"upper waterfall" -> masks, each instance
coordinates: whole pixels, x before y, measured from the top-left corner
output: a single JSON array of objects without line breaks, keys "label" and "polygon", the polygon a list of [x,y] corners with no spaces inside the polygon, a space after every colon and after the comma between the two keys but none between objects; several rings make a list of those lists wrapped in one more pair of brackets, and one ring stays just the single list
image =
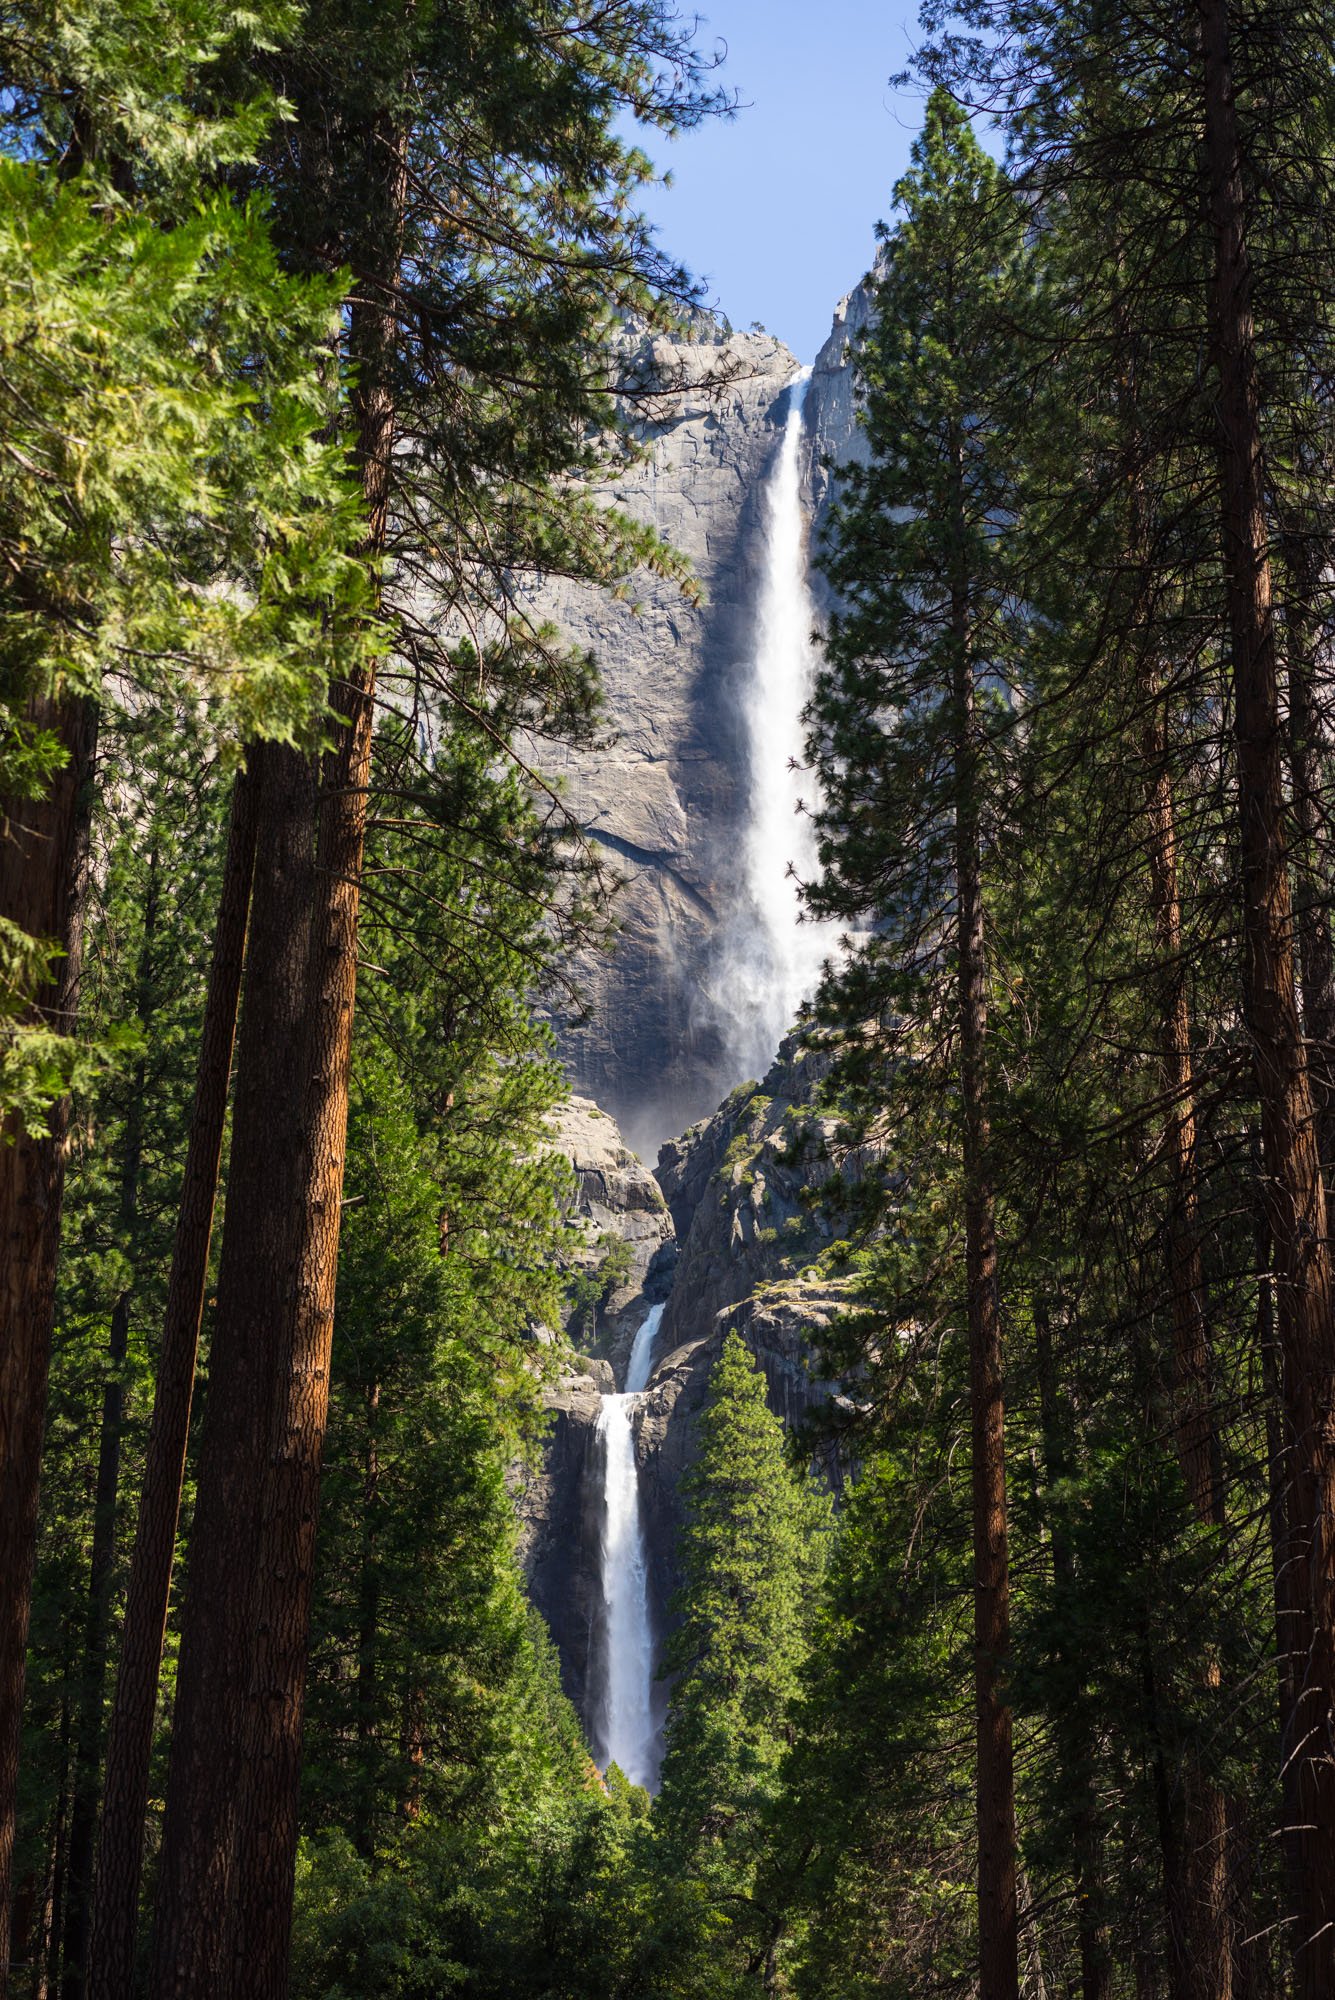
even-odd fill
[{"label": "upper waterfall", "polygon": [[808,581],[807,528],[802,489],[803,408],[811,370],[804,367],[792,381],[782,437],[766,486],[762,580],[741,703],[747,750],[747,812],[743,848],[743,906],[728,929],[714,994],[737,1077],[763,1075],[803,1003],[814,991],[830,941],[830,929],[803,920],[798,883],[816,873],[817,861],[813,823],[801,806],[813,803],[811,775],[803,768],[805,749],[803,715],[815,677],[814,609]]},{"label": "upper waterfall", "polygon": [[[700,324],[680,339],[654,341],[651,364],[674,393],[672,422],[634,417],[643,451],[607,495],[686,556],[702,594],[693,602],[673,577],[642,572],[624,600],[573,582],[550,579],[533,608],[598,661],[606,697],[607,740],[591,748],[537,742],[533,767],[559,782],[565,800],[620,879],[617,950],[582,952],[574,975],[580,1004],[553,1012],[560,1048],[577,1091],[599,1102],[643,1158],[713,1109],[742,1076],[762,1070],[785,1028],[788,1002],[812,982],[785,976],[783,999],[765,1003],[771,1019],[742,1033],[736,1017],[775,943],[773,920],[764,952],[758,939],[767,889],[787,897],[778,928],[815,969],[821,953],[807,925],[798,937],[787,862],[810,871],[810,830],[789,809],[806,782],[785,777],[789,757],[803,754],[798,714],[810,682],[799,656],[795,680],[764,659],[760,631],[788,628],[801,654],[827,596],[805,553],[838,489],[838,470],[861,453],[848,338],[867,318],[861,292],[843,302],[806,383],[795,355],[769,334]],[[762,755],[749,710],[757,684],[787,706],[771,805],[777,881],[758,879],[748,859],[761,847],[756,792],[772,759]],[[748,932],[746,951],[728,948],[737,929]]]}]

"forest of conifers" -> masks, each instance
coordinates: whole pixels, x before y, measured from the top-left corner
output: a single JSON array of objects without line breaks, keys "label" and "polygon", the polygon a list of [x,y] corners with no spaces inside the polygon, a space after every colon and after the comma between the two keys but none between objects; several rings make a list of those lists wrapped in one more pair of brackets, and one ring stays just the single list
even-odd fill
[{"label": "forest of conifers", "polygon": [[818,552],[835,603],[806,725],[821,868],[806,901],[848,932],[801,1027],[820,1064],[826,1266],[847,1304],[811,1357],[840,1392],[809,1431],[786,1436],[741,1341],[722,1347],[688,1477],[660,1794],[594,1766],[517,1563],[512,1468],[541,1446],[543,1379],[560,1365],[569,1169],[543,1139],[565,1087],[547,1020],[572,958],[615,919],[615,889],[533,746],[599,741],[598,666],[532,611],[539,579],[627,591],[646,568],[692,592],[685,562],[604,496],[678,386],[645,367],[651,333],[690,325],[696,290],[638,214],[650,163],[625,134],[668,135],[734,109],[672,0],[6,0],[0,20],[0,1873],[0,1992],[16,2000],[715,2000],[755,1993],[809,2000],[1330,2000],[1335,1993],[1335,1233],[1335,12],[1326,1],[927,0],[914,70],[924,124],[887,211],[858,365],[864,445]]}]

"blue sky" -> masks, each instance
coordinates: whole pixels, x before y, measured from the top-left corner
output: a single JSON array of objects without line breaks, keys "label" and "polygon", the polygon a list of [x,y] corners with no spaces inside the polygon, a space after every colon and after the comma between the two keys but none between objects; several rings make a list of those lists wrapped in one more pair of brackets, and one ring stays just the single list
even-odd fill
[{"label": "blue sky", "polygon": [[700,45],[727,44],[721,76],[744,100],[734,120],[710,122],[670,143],[650,134],[645,146],[661,171],[671,169],[675,185],[645,189],[642,205],[657,225],[664,247],[708,283],[710,298],[741,328],[757,320],[789,345],[803,362],[810,361],[828,332],[833,306],[866,272],[874,249],[873,224],[889,210],[891,187],[906,165],[909,147],[921,121],[923,99],[917,90],[892,91],[887,78],[905,65],[914,41],[916,7],[864,0],[703,0]]}]

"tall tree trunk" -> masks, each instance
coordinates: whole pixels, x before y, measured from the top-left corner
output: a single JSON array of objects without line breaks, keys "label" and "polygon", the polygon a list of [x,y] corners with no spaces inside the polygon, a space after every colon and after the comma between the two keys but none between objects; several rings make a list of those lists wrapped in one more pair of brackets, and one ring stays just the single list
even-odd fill
[{"label": "tall tree trunk", "polygon": [[128,1351],[129,1291],[117,1298],[112,1313],[107,1352],[108,1377],[104,1391],[95,1492],[94,1533],[91,1553],[76,1743],[63,1935],[61,2000],[82,2000],[86,1977],[106,1664],[123,1412],[123,1365]]},{"label": "tall tree trunk", "polygon": [[[1012,1723],[1002,1679],[1010,1641],[1003,1372],[987,1085],[987,1003],[979,793],[980,763],[976,738],[974,674],[966,580],[957,574],[952,593],[955,735],[955,856],[958,909],[957,966],[960,1013],[967,1310],[970,1355],[977,1757],[978,1902],[981,1990],[988,2000],[1018,2000],[1018,1909]],[[961,568],[965,549],[961,446],[956,441],[953,453],[957,474],[955,522]]]},{"label": "tall tree trunk", "polygon": [[[40,1978],[34,1983],[44,1999],[57,1992],[67,1871],[68,1809],[72,1762],[72,1730],[69,1697],[62,1699],[59,1732],[59,1777],[55,1807],[49,1894],[44,1934],[41,1940]],[[63,1667],[67,1686],[72,1681],[74,1665],[72,1635],[66,1621]]]},{"label": "tall tree trunk", "polygon": [[[1152,900],[1161,972],[1160,1024],[1163,1078],[1169,1121],[1165,1136],[1171,1180],[1168,1237],[1169,1288],[1174,1357],[1173,1392],[1175,1449],[1195,1516],[1205,1527],[1223,1525],[1223,1501],[1219,1443],[1214,1420],[1199,1208],[1191,1024],[1184,967],[1175,806],[1166,758],[1167,733],[1158,689],[1145,689],[1154,706],[1143,744],[1148,777],[1147,842]],[[1232,1981],[1228,1821],[1226,1796],[1193,1764],[1183,1772],[1183,1867],[1170,1883],[1178,1908],[1170,1910],[1171,1967],[1176,2000],[1230,2000]],[[1215,1647],[1203,1645],[1199,1676],[1208,1696],[1217,1694],[1221,1676]]]},{"label": "tall tree trunk", "polygon": [[402,1779],[401,1793],[398,1803],[398,1816],[405,1825],[415,1824],[421,1815],[421,1774],[425,1759],[423,1697],[420,1683],[413,1679],[408,1682],[403,1692],[399,1739]]},{"label": "tall tree trunk", "polygon": [[1335,1703],[1335,1342],[1330,1245],[1312,1099],[1296,998],[1285,832],[1284,769],[1244,185],[1231,73],[1228,0],[1201,0],[1204,117],[1211,217],[1216,255],[1212,306],[1216,351],[1222,547],[1232,652],[1245,948],[1244,997],[1260,1102],[1267,1219],[1274,1249],[1276,1306],[1294,1451],[1293,1518],[1305,1546],[1308,1621],[1298,1703],[1295,1759],[1305,1850],[1301,1907],[1294,1913],[1298,1992],[1309,2000],[1335,1989]]},{"label": "tall tree trunk", "polygon": [[1156,1961],[1153,1942],[1143,1928],[1138,1929],[1132,1946],[1134,1987],[1136,2000],[1158,2000],[1161,1990],[1156,1968]]},{"label": "tall tree trunk", "polygon": [[363,1472],[356,1693],[358,1770],[353,1838],[359,1852],[368,1860],[373,1856],[378,1777],[372,1757],[376,1734],[377,1648],[380,1621],[381,1575],[379,1544],[380,1472],[378,1433],[380,1383],[368,1384],[364,1400],[368,1436]]},{"label": "tall tree trunk", "polygon": [[[114,1302],[109,1332],[107,1376],[103,1396],[75,1763],[69,1858],[69,1881],[63,1954],[62,2000],[82,2000],[86,1982],[98,1792],[103,1736],[103,1716],[124,1406],[123,1368],[127,1353],[132,1291],[127,1285]],[[133,1263],[143,1145],[143,1117],[147,1067],[141,1059],[131,1077],[123,1140],[117,1222]],[[136,1015],[141,1028],[150,1033],[155,1004],[154,958],[160,900],[159,862],[155,845],[150,851],[142,940],[136,979]]]},{"label": "tall tree trunk", "polygon": [[[54,1931],[55,1897],[57,1869],[60,1857],[59,1843],[63,1833],[64,1796],[63,1788],[57,1795],[53,1811],[50,1842],[41,1887],[40,1902],[30,1934],[29,1959],[32,1970],[32,2000],[47,2000],[50,1988],[46,1974],[47,1956]],[[20,1941],[24,1934],[19,1930]]]},{"label": "tall tree trunk", "polygon": [[[9,1927],[21,1713],[36,1534],[39,1475],[44,1428],[69,1110],[64,1100],[52,1111],[48,1136],[31,1136],[8,1119],[0,1136],[0,1575],[5,1581],[0,1593],[0,2000],[6,1994],[10,1954]],[[76,1026],[82,957],[83,898],[98,712],[91,699],[49,699],[32,704],[28,719],[58,736],[68,758],[41,801],[4,801],[4,828],[0,846],[0,915],[34,937],[56,941],[64,950],[56,981],[36,1002],[40,1017],[62,1033]]]},{"label": "tall tree trunk", "polygon": [[[1166,1969],[1169,2000],[1178,2000],[1181,1989],[1184,1942],[1189,1935],[1189,1873],[1183,1813],[1180,1809],[1181,1775],[1172,1758],[1166,1736],[1160,1665],[1156,1655],[1154,1608],[1143,1596],[1137,1607],[1136,1624],[1140,1698],[1140,1732],[1147,1747],[1145,1763],[1154,1812],[1161,1890],[1153,1926],[1145,1925],[1140,1939],[1154,1992],[1159,1990],[1158,1963]],[[1144,1318],[1137,1318],[1128,1330],[1136,1409],[1144,1435],[1155,1438],[1163,1431],[1163,1396],[1159,1370]]]},{"label": "tall tree trunk", "polygon": [[189,1552],[150,1978],[153,2000],[205,2000],[218,1991],[223,1929],[230,1887],[248,1666],[248,1584],[254,1569],[266,1439],[262,1424],[273,1367],[274,1324],[291,1310],[295,1284],[291,1189],[301,1183],[302,1137],[290,1100],[302,1068],[310,917],[314,890],[314,785],[310,761],[291,748],[265,743],[252,757],[257,793],[256,851],[221,1260],[199,1455],[197,1496]]},{"label": "tall tree trunk", "polygon": [[1286,538],[1290,602],[1287,615],[1289,758],[1298,868],[1296,912],[1302,1014],[1319,1152],[1329,1206],[1335,1159],[1335,951],[1332,946],[1328,883],[1324,872],[1320,840],[1322,811],[1320,767],[1321,728],[1316,693],[1316,600],[1321,586],[1313,554],[1296,534]]},{"label": "tall tree trunk", "polygon": [[1169,1989],[1175,2000],[1180,1991],[1181,1963],[1186,1943],[1189,1876],[1183,1817],[1175,1808],[1167,1748],[1165,1744],[1158,1675],[1148,1619],[1142,1611],[1140,1638],[1140,1670],[1142,1705],[1146,1737],[1150,1745],[1150,1774],[1158,1839],[1167,1950]]},{"label": "tall tree trunk", "polygon": [[[1080,1958],[1080,2000],[1111,2000],[1113,1971],[1104,1846],[1094,1789],[1091,1734],[1081,1713],[1058,1732],[1065,1793],[1071,1802],[1072,1861]],[[1069,1418],[1060,1405],[1050,1317],[1045,1300],[1034,1299],[1035,1343],[1045,1478],[1050,1489],[1056,1487],[1068,1476]],[[1076,1581],[1076,1563],[1065,1525],[1059,1518],[1048,1520],[1054,1583],[1068,1600],[1073,1597]]]},{"label": "tall tree trunk", "polygon": [[11,1920],[12,1956],[15,1965],[26,1963],[31,1967],[35,1966],[39,1950],[43,1948],[49,1867],[39,1875],[34,1866],[16,1883]]},{"label": "tall tree trunk", "polygon": [[[316,1513],[327,1404],[345,1148],[360,892],[374,720],[374,672],[368,659],[331,688],[332,709],[345,719],[322,770],[318,806],[308,795],[290,821],[292,836],[271,861],[262,818],[238,1066],[237,1101],[211,1376],[199,1473],[151,1989],[156,2000],[279,2000],[286,1994]],[[375,565],[385,548],[395,435],[393,282],[397,274],[406,193],[403,138],[387,128],[368,131],[365,155],[385,162],[381,208],[354,263],[355,296],[348,323],[356,454],[368,516],[364,556]],[[262,978],[270,957],[260,939],[275,927],[281,935],[282,977]],[[226,1385],[214,1413],[220,1360]]]},{"label": "tall tree trunk", "polygon": [[1295,1757],[1300,1640],[1306,1629],[1300,1561],[1290,1523],[1292,1452],[1281,1379],[1283,1362],[1275,1335],[1270,1248],[1264,1217],[1258,1213],[1256,1231],[1258,1286],[1256,1337],[1262,1363],[1267,1449],[1267,1490],[1275,1617],[1279,1761],[1282,1807],[1281,1837],[1289,1895],[1294,1908],[1300,1900],[1303,1869],[1303,1852]]},{"label": "tall tree trunk", "polygon": [[109,1724],[93,1910],[89,2000],[130,2000],[134,1972],[140,1884],[153,1732],[226,1111],[255,855],[258,779],[253,768],[237,777],[233,789],[228,840],[197,1065],[196,1084],[159,1357],[155,1395],[128,1587],[118,1675]]},{"label": "tall tree trunk", "polygon": [[1161,973],[1161,1060],[1169,1117],[1165,1140],[1171,1180],[1168,1240],[1170,1316],[1173,1330],[1174,1446],[1195,1515],[1204,1525],[1222,1525],[1223,1508],[1219,1443],[1213,1416],[1209,1334],[1206,1316],[1197,1172],[1194,1079],[1184,962],[1172,783],[1164,766],[1165,734],[1161,718],[1152,725],[1144,746],[1151,775],[1148,812],[1151,889]]},{"label": "tall tree trunk", "polygon": [[1262,1862],[1271,1836],[1263,1806],[1258,1813],[1250,1800],[1244,1801],[1235,1796],[1229,1800],[1229,1850],[1232,1940],[1233,1944],[1233,1990],[1236,2000],[1274,2000],[1275,1988],[1272,1972],[1269,1927],[1258,1920],[1258,1886],[1262,1881]]},{"label": "tall tree trunk", "polygon": [[[250,1621],[254,1633],[229,1949],[232,2000],[286,2000],[303,1724],[320,1475],[327,1418],[356,986],[358,923],[374,732],[374,664],[370,657],[350,678],[334,684],[330,706],[346,720],[323,768],[303,1071],[301,1179],[289,1188],[296,1276],[295,1309],[284,1321],[273,1382]],[[366,558],[378,566],[386,544],[396,428],[393,364],[398,329],[388,292],[398,273],[406,194],[406,136],[387,127],[377,133],[377,155],[387,163],[382,234],[359,269],[349,324],[349,357],[355,370],[356,456],[367,516]]]}]

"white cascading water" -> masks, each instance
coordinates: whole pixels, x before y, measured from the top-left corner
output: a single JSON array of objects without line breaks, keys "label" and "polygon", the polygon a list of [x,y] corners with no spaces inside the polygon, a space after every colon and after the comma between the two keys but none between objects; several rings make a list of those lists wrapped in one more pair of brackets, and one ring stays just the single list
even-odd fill
[{"label": "white cascading water", "polygon": [[803,369],[790,385],[786,424],[765,494],[765,555],[754,642],[742,702],[748,758],[748,812],[744,851],[745,906],[733,922],[714,996],[738,1077],[762,1076],[795,1020],[801,1002],[812,994],[832,941],[831,927],[802,921],[797,879],[810,880],[818,868],[812,820],[798,810],[799,800],[813,804],[813,776],[800,768],[805,752],[802,715],[814,684],[816,653],[812,638],[815,614],[808,584],[801,452],[804,402],[811,369]]},{"label": "white cascading water", "polygon": [[603,1708],[603,1767],[615,1761],[632,1784],[655,1788],[658,1774],[657,1730],[653,1714],[654,1651],[649,1596],[648,1553],[644,1534],[632,1415],[649,1378],[653,1348],[665,1307],[653,1305],[636,1333],[627,1367],[624,1393],[603,1396],[597,1427],[604,1447],[604,1508],[602,1538],[602,1581],[606,1623],[606,1679]]},{"label": "white cascading water", "polygon": [[[812,804],[812,777],[800,768],[805,750],[802,716],[815,680],[814,609],[808,585],[801,454],[804,401],[810,370],[804,368],[791,383],[785,425],[765,494],[765,556],[753,647],[741,703],[747,743],[748,805],[743,855],[744,904],[732,924],[711,994],[736,1076],[763,1076],[804,1001],[813,993],[834,937],[832,926],[803,922],[797,881],[814,877],[817,861],[812,821],[798,810],[799,799]],[[603,1767],[615,1761],[631,1782],[656,1788],[660,1749],[653,1711],[654,1663],[648,1567],[635,1449],[634,1412],[648,1378],[664,1306],[655,1305],[635,1335],[623,1393],[603,1396],[598,1423],[604,1451],[602,1579],[606,1627],[606,1673],[602,1707]]]}]

